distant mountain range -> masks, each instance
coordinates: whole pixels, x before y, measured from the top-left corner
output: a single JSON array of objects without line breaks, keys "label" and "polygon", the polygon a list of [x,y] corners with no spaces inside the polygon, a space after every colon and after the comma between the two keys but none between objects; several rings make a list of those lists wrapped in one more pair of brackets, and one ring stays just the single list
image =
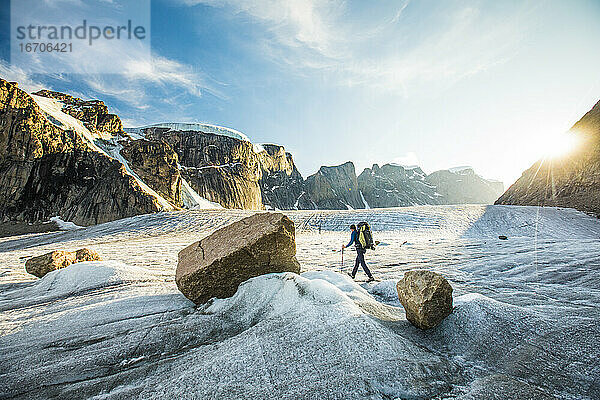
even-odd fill
[{"label": "distant mountain range", "polygon": [[105,104],[98,100],[86,101],[66,94],[44,90],[30,95],[18,88],[18,84],[0,80],[0,215],[4,221],[43,222],[56,215],[80,225],[89,225],[145,213],[186,208],[290,209],[354,209],[434,204],[491,203],[503,192],[502,183],[483,179],[469,167],[438,171],[427,176],[419,167],[406,167],[394,164],[376,165],[366,169],[357,177],[353,163],[349,162],[336,166],[323,166],[314,174],[304,179],[295,166],[292,155],[281,146],[272,144],[254,145],[242,132],[209,124],[163,123],[136,128],[123,128],[119,116],[109,113]]}]

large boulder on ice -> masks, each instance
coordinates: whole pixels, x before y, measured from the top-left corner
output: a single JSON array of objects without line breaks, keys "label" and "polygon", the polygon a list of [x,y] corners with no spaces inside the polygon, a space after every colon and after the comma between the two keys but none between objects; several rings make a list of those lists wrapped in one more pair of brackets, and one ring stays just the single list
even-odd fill
[{"label": "large boulder on ice", "polygon": [[396,284],[399,299],[406,312],[406,318],[415,326],[421,329],[429,329],[435,327],[446,317],[452,312],[452,288],[448,281],[441,275],[434,272],[423,270],[413,270],[405,273],[403,278]]},{"label": "large boulder on ice", "polygon": [[75,263],[87,261],[98,261],[102,259],[95,251],[85,248],[70,252],[66,251],[55,251],[31,258],[26,262],[25,267],[27,272],[40,278],[52,271],[63,268]]},{"label": "large boulder on ice", "polygon": [[285,215],[278,213],[260,213],[246,218],[218,230],[209,236],[191,245],[179,252],[176,274],[176,282],[179,289],[187,298],[198,304],[204,303],[213,297],[226,298],[235,294],[239,285],[250,278],[269,273],[286,272],[300,273],[300,266],[295,256],[296,252],[294,223]]}]

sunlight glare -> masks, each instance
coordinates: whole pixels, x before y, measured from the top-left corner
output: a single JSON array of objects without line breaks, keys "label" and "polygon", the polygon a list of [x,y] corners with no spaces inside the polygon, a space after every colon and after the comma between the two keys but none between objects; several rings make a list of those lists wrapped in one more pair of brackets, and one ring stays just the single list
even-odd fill
[{"label": "sunlight glare", "polygon": [[545,157],[550,158],[556,158],[567,155],[576,149],[580,143],[577,136],[572,132],[567,132],[552,136],[551,136],[542,141],[541,146],[542,153]]}]

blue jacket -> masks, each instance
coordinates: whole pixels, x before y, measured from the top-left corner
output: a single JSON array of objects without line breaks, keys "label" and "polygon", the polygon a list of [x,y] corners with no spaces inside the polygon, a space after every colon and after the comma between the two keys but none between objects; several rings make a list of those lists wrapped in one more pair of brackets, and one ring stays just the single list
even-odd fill
[{"label": "blue jacket", "polygon": [[351,235],[351,237],[350,241],[346,247],[350,247],[353,243],[358,247],[362,247],[359,241],[358,240],[358,232],[355,230],[354,230]]}]

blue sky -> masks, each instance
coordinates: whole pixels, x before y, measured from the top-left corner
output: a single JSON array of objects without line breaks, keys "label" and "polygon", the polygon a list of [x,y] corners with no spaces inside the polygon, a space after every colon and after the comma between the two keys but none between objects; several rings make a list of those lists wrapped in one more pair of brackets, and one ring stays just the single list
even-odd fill
[{"label": "blue sky", "polygon": [[[100,98],[130,126],[164,121],[207,122],[235,128],[247,134],[253,141],[283,144],[291,152],[303,176],[314,173],[320,165],[335,165],[352,159],[359,173],[373,163],[395,162],[420,165],[426,172],[462,165],[472,165],[481,175],[511,183],[544,152],[548,144],[554,141],[600,99],[600,0],[550,1],[330,1],[302,0],[281,2],[269,0],[153,0],[151,12],[151,38],[153,58],[151,68],[132,68],[121,74],[53,73],[31,73],[25,68],[10,65],[5,31],[0,38],[0,77],[18,81],[27,91],[47,87],[87,98]],[[68,11],[84,0],[43,0]],[[114,7],[120,0],[106,0],[95,2],[95,7]],[[1,18],[6,21],[6,5]]]}]

